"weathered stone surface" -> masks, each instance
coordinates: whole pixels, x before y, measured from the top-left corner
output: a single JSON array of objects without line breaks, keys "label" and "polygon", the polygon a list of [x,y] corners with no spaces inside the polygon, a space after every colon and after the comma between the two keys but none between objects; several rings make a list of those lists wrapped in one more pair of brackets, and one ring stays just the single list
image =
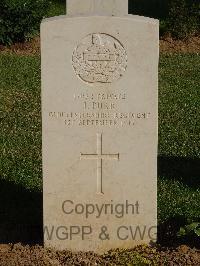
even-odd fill
[{"label": "weathered stone surface", "polygon": [[[129,248],[140,243],[148,243],[155,238],[157,219],[157,188],[157,124],[158,112],[157,108],[158,76],[158,24],[156,20],[135,16],[117,17],[92,16],[88,17],[65,17],[44,20],[41,29],[42,51],[42,107],[43,129],[43,167],[44,189],[44,224],[52,235],[50,238],[45,230],[45,245],[62,249],[104,251],[115,248]],[[137,226],[145,236],[140,236],[138,231],[133,237]],[[108,233],[110,239],[105,239]],[[107,227],[106,234],[102,233]]]},{"label": "weathered stone surface", "polygon": [[67,14],[70,15],[74,15],[93,14],[113,15],[118,16],[127,15],[128,13],[128,0],[67,0]]}]

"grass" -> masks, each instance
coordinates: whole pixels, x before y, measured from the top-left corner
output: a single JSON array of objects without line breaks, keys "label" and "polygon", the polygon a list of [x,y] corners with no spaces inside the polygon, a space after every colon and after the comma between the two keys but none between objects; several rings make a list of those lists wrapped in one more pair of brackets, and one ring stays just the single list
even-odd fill
[{"label": "grass", "polygon": [[1,150],[0,157],[0,174],[1,178],[20,184],[29,189],[41,189],[41,129],[40,106],[40,61],[39,57],[21,57],[14,55],[0,55],[0,62],[0,124],[1,122],[0,135]]},{"label": "grass", "polygon": [[[200,64],[200,56],[193,54],[161,56],[159,72],[159,141],[158,172],[159,176],[158,187],[158,216],[160,225],[167,223],[175,220],[178,225],[187,221],[200,221],[200,142],[199,138],[200,132],[200,78],[199,74]],[[41,106],[40,97],[40,58],[36,56],[21,56],[5,54],[0,54],[0,157],[0,181],[1,185],[0,192],[4,203],[0,213],[4,213],[0,223],[20,223],[41,225],[42,202],[41,197],[42,186],[41,159],[41,115],[40,110]]]},{"label": "grass", "polygon": [[164,221],[173,216],[181,216],[191,220],[196,219],[200,220],[200,141],[200,104],[200,77],[199,73],[200,63],[200,59],[198,55],[189,55],[162,56],[160,61],[159,90],[159,178],[159,195],[158,199],[159,205],[159,220]]},{"label": "grass", "polygon": [[199,104],[200,96],[200,77],[199,73],[200,61],[199,55],[190,55],[192,54],[185,55],[179,54],[181,55],[169,56],[165,56],[161,57],[160,62],[159,89],[159,111],[160,119],[159,123],[160,127],[160,135],[159,150],[160,154],[164,154],[169,156],[188,157],[193,158],[200,157],[200,145],[199,141],[200,125],[199,114],[200,108]]},{"label": "grass", "polygon": [[199,56],[190,54],[184,55],[179,55],[171,56],[162,56],[160,60],[159,85],[159,146],[158,169],[159,176],[158,189],[158,217],[160,225],[160,242],[168,242],[172,245],[180,226],[196,221],[200,221],[200,138],[200,104],[200,76],[198,71],[200,66],[200,60]]}]

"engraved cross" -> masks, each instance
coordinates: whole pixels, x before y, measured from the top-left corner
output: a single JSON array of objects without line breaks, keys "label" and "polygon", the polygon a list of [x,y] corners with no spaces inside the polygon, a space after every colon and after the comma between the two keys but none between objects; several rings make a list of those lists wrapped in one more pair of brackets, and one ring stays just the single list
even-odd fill
[{"label": "engraved cross", "polygon": [[97,133],[97,153],[95,154],[85,154],[81,153],[80,158],[81,160],[85,159],[90,160],[97,160],[97,193],[100,194],[104,194],[103,192],[102,179],[103,175],[102,177],[103,160],[119,160],[119,153],[117,154],[103,154],[102,149],[102,133]]}]

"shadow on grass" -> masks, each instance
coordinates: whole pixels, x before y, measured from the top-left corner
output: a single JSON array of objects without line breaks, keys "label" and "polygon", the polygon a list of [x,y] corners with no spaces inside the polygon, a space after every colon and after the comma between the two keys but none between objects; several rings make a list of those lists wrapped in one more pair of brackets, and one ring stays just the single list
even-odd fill
[{"label": "shadow on grass", "polygon": [[189,158],[171,157],[167,157],[162,156],[158,157],[158,176],[161,176],[165,178],[178,180],[179,181],[188,186],[195,188],[199,188],[200,186],[200,159],[198,158],[193,158],[195,159]]},{"label": "shadow on grass", "polygon": [[[179,232],[180,227],[184,227],[187,223],[187,218],[182,216],[175,216],[163,223],[158,226],[158,242],[161,246],[170,247],[177,247],[181,245],[186,245],[191,247],[192,248],[200,248],[200,243],[199,238],[197,235],[193,234],[182,237],[181,238],[177,236],[177,232]],[[195,220],[200,221],[200,217]]]},{"label": "shadow on grass", "polygon": [[[180,181],[183,185],[196,189],[200,188],[200,158],[192,158],[172,157],[158,156],[158,176],[159,176],[165,179],[172,180]],[[200,248],[200,243],[199,238],[195,234],[193,235],[187,236],[183,238],[178,238],[177,233],[180,228],[188,224],[188,217],[180,216],[175,216],[162,223],[158,227],[158,243],[164,246],[171,247],[175,247],[184,244],[194,247]],[[200,217],[196,217],[194,221],[200,221]]]},{"label": "shadow on grass", "polygon": [[[0,180],[0,243],[15,243],[20,242],[26,244],[42,244],[43,240],[42,227],[43,227],[42,212],[42,192],[32,192],[27,190],[21,186],[4,180]],[[171,157],[158,157],[158,175],[164,177],[179,180],[189,186],[196,188],[200,186],[200,179],[199,175],[200,171],[200,164],[198,159],[194,159]],[[159,225],[158,230],[158,243],[164,246],[177,246],[181,244],[185,244],[193,246],[200,247],[199,239],[192,238],[178,239],[177,234],[181,226],[187,225],[187,217],[176,216],[171,218],[167,221]],[[200,218],[196,220],[200,222]]]},{"label": "shadow on grass", "polygon": [[21,186],[4,180],[0,180],[0,239],[0,243],[16,243],[20,242],[24,244],[43,244],[42,227],[42,193],[38,192],[32,192],[27,190]]}]

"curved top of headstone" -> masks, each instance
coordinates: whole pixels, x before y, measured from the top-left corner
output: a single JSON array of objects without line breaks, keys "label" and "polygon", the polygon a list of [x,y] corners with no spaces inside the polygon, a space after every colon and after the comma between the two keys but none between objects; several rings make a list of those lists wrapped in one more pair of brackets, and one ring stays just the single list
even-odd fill
[{"label": "curved top of headstone", "polygon": [[128,13],[128,0],[67,0],[67,14],[70,15],[83,15],[96,14],[101,15],[120,16],[127,15]]}]

